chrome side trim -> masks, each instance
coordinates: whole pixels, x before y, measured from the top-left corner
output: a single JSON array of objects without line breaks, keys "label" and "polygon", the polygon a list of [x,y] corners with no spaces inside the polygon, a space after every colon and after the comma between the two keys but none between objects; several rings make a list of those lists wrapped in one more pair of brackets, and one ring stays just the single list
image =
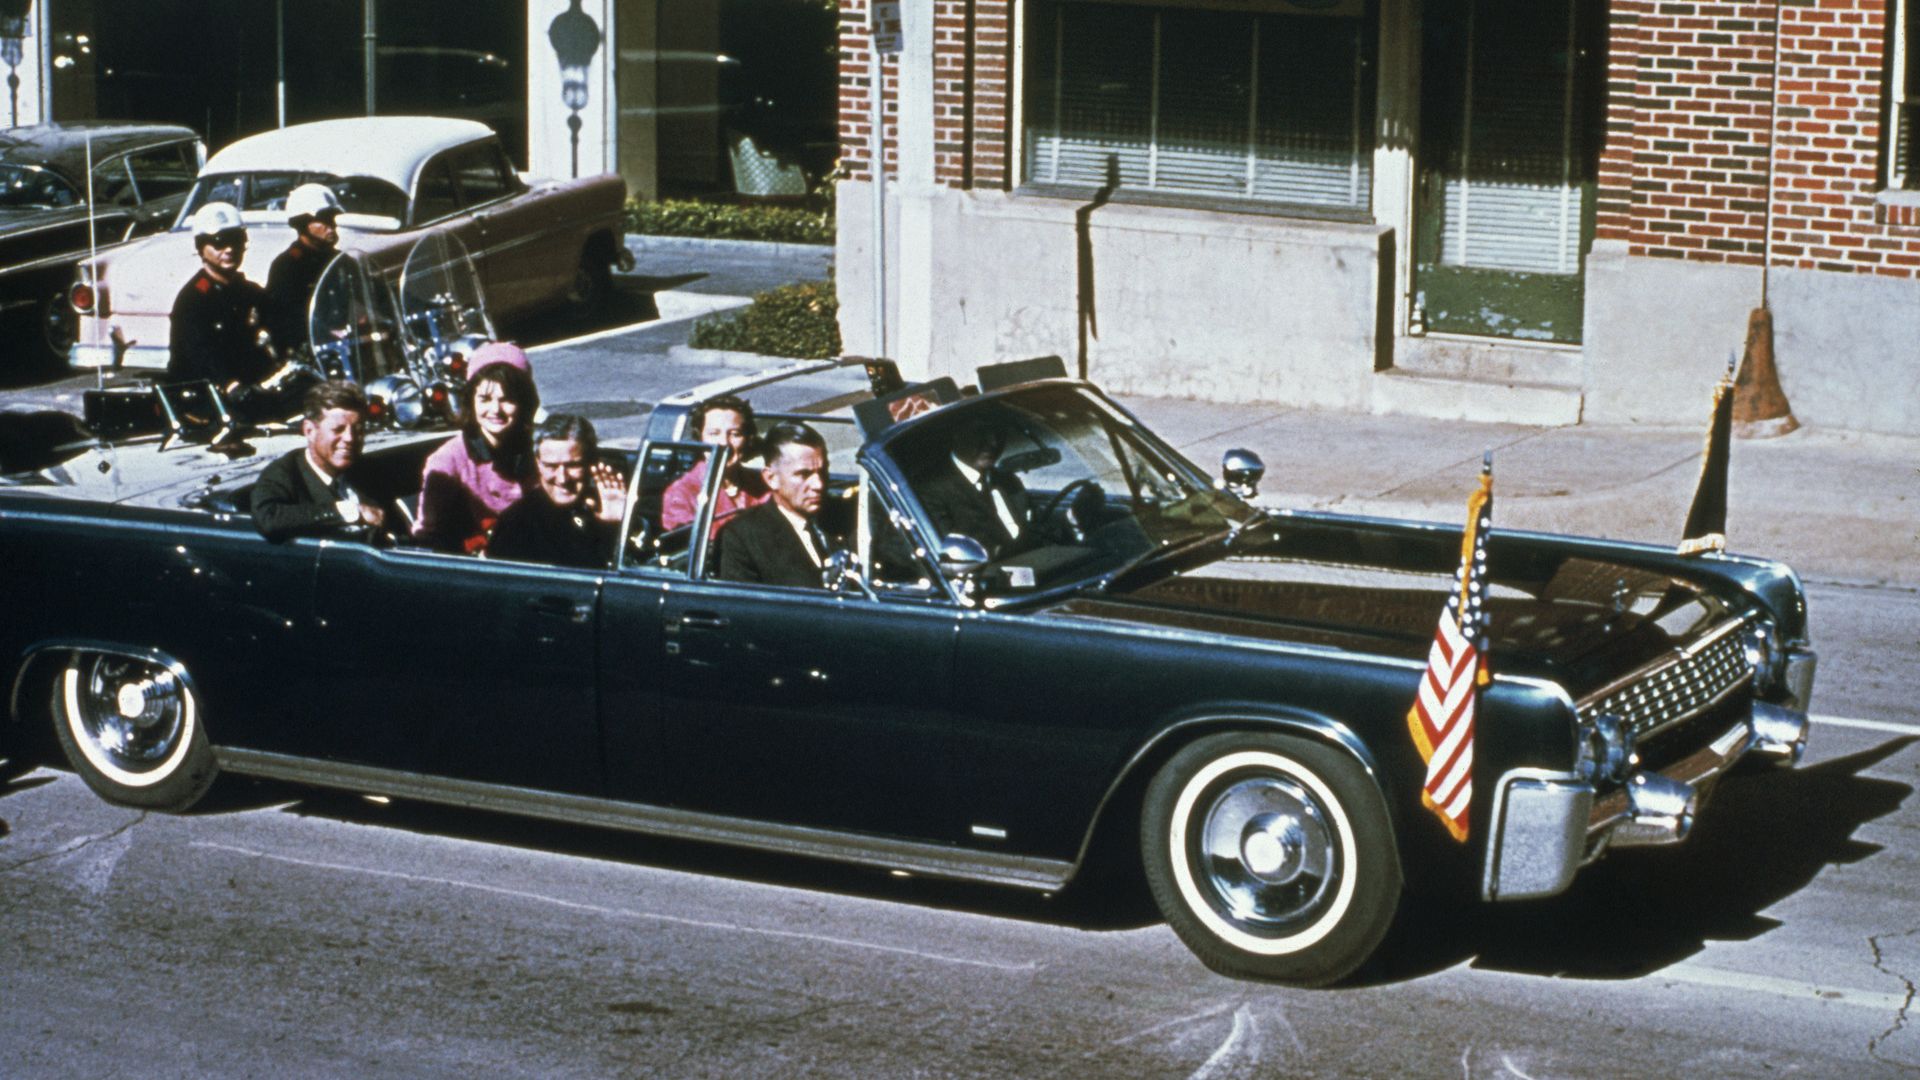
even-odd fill
[{"label": "chrome side trim", "polygon": [[1571,882],[1584,859],[1587,827],[1594,793],[1591,786],[1572,773],[1533,768],[1516,768],[1507,772],[1496,782],[1482,884],[1482,898],[1489,901],[1506,901],[1551,896],[1562,892]]},{"label": "chrome side trim", "polygon": [[571,823],[909,872],[925,876],[1048,891],[1061,889],[1073,870],[1072,864],[1060,861],[769,823],[592,797],[562,794],[229,747],[214,748],[219,767],[237,773]]}]

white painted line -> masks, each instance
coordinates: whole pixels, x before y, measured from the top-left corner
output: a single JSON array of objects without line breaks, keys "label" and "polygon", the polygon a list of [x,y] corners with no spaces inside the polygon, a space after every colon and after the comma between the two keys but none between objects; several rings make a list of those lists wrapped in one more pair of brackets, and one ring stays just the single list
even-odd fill
[{"label": "white painted line", "polygon": [[1230,1031],[1226,1039],[1203,1064],[1190,1075],[1190,1080],[1205,1080],[1235,1068],[1238,1064],[1257,1065],[1260,1059],[1258,1035],[1250,1005],[1242,1004],[1234,1015]]},{"label": "white painted line", "polygon": [[1920,725],[1815,714],[1810,717],[1813,722],[1832,726],[1910,735],[1920,736]]},{"label": "white painted line", "polygon": [[707,929],[739,932],[769,937],[794,939],[961,965],[1013,972],[1034,971],[1038,963],[1005,964],[810,933],[779,930],[733,923],[701,920],[572,901],[537,893],[477,883],[296,858],[225,844],[197,841],[190,846],[317,869],[331,870],[430,885],[439,885],[542,903],[588,913]]},{"label": "white painted line", "polygon": [[1909,998],[1905,992],[1884,992],[1822,986],[1813,984],[1679,963],[1646,976],[1650,980],[1669,980],[1701,986],[1752,991],[1791,1000],[1808,1001],[1896,1012],[1908,1006]]},{"label": "white painted line", "polygon": [[659,314],[658,318],[606,329],[559,341],[532,346],[524,350],[530,355],[592,342],[629,333],[637,330],[654,328],[751,304],[751,298],[712,294],[689,294],[668,292],[656,294],[655,301]]}]

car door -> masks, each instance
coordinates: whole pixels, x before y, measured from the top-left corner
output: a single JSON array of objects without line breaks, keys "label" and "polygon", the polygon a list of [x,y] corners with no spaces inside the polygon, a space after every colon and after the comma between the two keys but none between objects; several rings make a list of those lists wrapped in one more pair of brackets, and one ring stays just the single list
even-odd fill
[{"label": "car door", "polygon": [[[677,576],[656,589],[658,637],[633,646],[655,649],[661,792],[673,806],[735,817],[911,839],[959,842],[967,829],[955,813],[952,787],[953,745],[951,664],[958,612],[927,589],[885,588],[868,595],[852,585],[839,592],[715,580],[704,575],[708,514],[704,508],[693,529],[694,552]],[[852,500],[836,499],[850,520]]]},{"label": "car door", "polygon": [[314,586],[320,627],[317,661],[327,702],[317,723],[330,757],[426,774],[580,794],[602,793],[595,668],[597,612],[602,572],[503,562],[410,549],[380,549],[352,542],[329,542],[321,553]]},{"label": "car door", "polygon": [[487,140],[455,150],[450,160],[465,211],[472,215],[477,243],[473,252],[487,292],[489,308],[498,318],[536,305],[551,289],[552,268],[544,265],[549,256],[543,245],[550,242],[536,206],[496,140]]}]

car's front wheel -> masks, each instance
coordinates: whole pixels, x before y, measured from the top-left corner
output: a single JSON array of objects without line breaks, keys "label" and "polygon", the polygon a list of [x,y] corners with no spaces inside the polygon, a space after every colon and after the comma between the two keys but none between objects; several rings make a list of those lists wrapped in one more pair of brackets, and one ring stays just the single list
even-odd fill
[{"label": "car's front wheel", "polygon": [[56,733],[68,762],[93,790],[107,800],[124,805],[173,811],[185,810],[204,796],[219,772],[204,731],[197,700],[177,669],[135,657],[102,653],[76,653],[55,683]]},{"label": "car's front wheel", "polygon": [[1352,973],[1374,952],[1393,921],[1402,891],[1402,874],[1386,806],[1378,788],[1351,754],[1309,739],[1266,733],[1236,732],[1206,737],[1180,750],[1149,784],[1142,817],[1142,847],[1150,887],[1161,910],[1182,940],[1213,970],[1310,986],[1332,983]]}]

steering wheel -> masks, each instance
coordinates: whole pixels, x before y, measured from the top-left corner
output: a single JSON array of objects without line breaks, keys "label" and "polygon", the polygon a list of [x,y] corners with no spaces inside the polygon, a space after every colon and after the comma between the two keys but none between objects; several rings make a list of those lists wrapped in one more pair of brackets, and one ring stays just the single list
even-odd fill
[{"label": "steering wheel", "polygon": [[[1059,491],[1047,503],[1038,516],[1037,522],[1050,522],[1055,513],[1068,498],[1078,492],[1097,493],[1099,501],[1104,502],[1104,491],[1093,478],[1085,477],[1073,481]],[[1068,507],[1067,524],[1074,542],[1083,542],[1087,539],[1085,526],[1072,511],[1078,504],[1078,499]]]}]

